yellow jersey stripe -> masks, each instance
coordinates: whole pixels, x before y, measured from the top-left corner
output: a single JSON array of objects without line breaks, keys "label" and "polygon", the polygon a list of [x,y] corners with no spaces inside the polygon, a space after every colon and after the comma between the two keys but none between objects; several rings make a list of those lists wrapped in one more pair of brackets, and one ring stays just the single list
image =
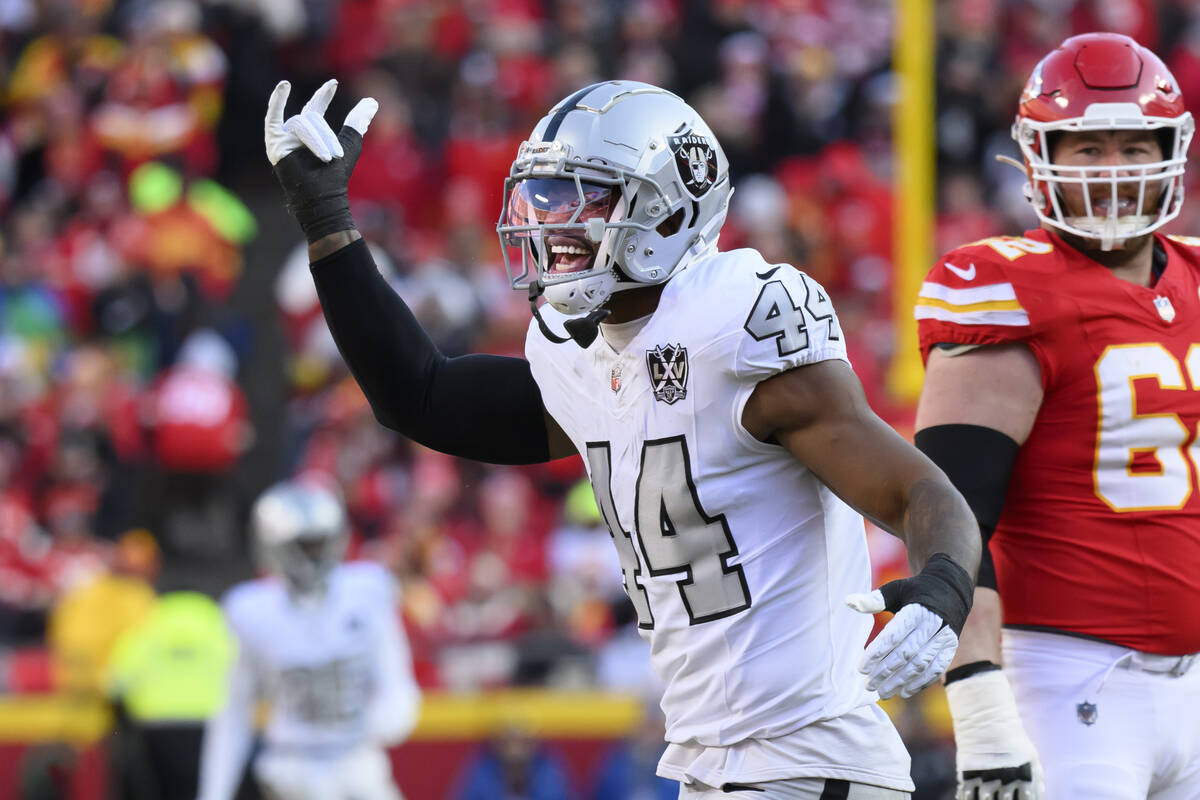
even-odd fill
[{"label": "yellow jersey stripe", "polygon": [[948,310],[954,312],[963,313],[977,311],[1023,311],[1022,307],[1017,300],[998,300],[961,304],[957,304],[932,298],[920,297],[917,305]]}]

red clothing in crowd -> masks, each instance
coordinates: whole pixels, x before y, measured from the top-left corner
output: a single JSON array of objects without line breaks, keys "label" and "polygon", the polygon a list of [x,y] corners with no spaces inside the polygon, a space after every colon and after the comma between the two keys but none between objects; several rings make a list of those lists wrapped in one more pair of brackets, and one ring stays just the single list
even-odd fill
[{"label": "red clothing in crowd", "polygon": [[193,473],[221,473],[233,467],[242,451],[243,433],[248,423],[248,406],[244,394],[233,380],[213,372],[186,367],[177,367],[170,370],[155,388],[152,397],[154,427],[153,448],[159,465],[168,470]]}]

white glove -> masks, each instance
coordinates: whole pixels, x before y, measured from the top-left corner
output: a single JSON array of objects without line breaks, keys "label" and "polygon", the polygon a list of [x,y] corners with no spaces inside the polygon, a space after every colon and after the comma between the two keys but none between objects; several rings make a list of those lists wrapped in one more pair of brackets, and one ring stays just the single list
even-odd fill
[{"label": "white glove", "polygon": [[[302,146],[306,147],[324,163],[344,155],[342,144],[325,119],[324,115],[339,85],[333,78],[321,86],[304,106],[299,114],[284,120],[285,106],[290,93],[290,82],[282,81],[277,85],[270,96],[265,122],[265,141],[267,156],[273,167],[287,155]],[[360,135],[365,134],[378,108],[377,100],[368,97],[359,101],[345,118],[344,124],[357,130]]]},{"label": "white glove", "polygon": [[285,81],[280,82],[271,94],[264,123],[266,152],[285,195],[288,209],[297,220],[310,244],[330,234],[355,228],[348,197],[348,182],[362,149],[363,136],[378,108],[378,103],[373,98],[364,98],[350,111],[340,132],[335,134],[323,117],[337,89],[337,81],[329,80],[318,90],[298,114],[284,121],[284,111],[291,86]]},{"label": "white glove", "polygon": [[[897,694],[907,699],[935,682],[945,671],[952,660],[958,644],[958,637],[942,617],[920,604],[912,603],[902,606],[866,649],[858,671],[868,675],[867,690],[876,690],[882,699]],[[847,605],[863,613],[874,614],[886,610],[886,605],[882,591],[876,590],[869,593],[852,594],[845,598]]]},{"label": "white glove", "polygon": [[953,721],[957,752],[958,800],[1040,800],[1045,797],[1044,777],[1036,751],[1021,723],[1011,688],[1002,670],[989,670],[952,682],[945,689]]}]

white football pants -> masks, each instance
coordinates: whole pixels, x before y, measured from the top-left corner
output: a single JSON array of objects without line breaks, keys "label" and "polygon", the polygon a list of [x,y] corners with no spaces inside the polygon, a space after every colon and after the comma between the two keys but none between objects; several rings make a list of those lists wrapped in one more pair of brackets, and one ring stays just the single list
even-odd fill
[{"label": "white football pants", "polygon": [[1140,653],[1123,647],[1058,634],[1005,629],[1003,636],[1005,671],[1011,682],[1024,726],[1037,749],[1046,777],[1047,799],[1060,800],[1200,800],[1200,657],[1191,660]]},{"label": "white football pants", "polygon": [[338,758],[318,758],[290,753],[264,752],[254,763],[255,776],[268,800],[404,800],[393,779],[390,760],[382,749],[374,747],[360,747]]}]

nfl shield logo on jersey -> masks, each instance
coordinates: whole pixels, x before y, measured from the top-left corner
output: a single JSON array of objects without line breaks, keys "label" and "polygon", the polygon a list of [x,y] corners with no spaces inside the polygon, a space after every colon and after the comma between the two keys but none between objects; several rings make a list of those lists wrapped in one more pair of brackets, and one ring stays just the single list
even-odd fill
[{"label": "nfl shield logo on jersey", "polygon": [[675,157],[676,166],[685,188],[697,200],[709,191],[716,178],[718,169],[716,152],[709,138],[686,130],[683,134],[667,136],[668,144]]},{"label": "nfl shield logo on jersey", "polygon": [[1156,296],[1153,302],[1161,318],[1165,321],[1169,323],[1174,320],[1176,313],[1169,298],[1164,296]]},{"label": "nfl shield logo on jersey", "polygon": [[686,397],[686,385],[688,369],[687,349],[680,345],[660,345],[647,352],[647,362],[655,399],[671,404]]},{"label": "nfl shield logo on jersey", "polygon": [[1081,703],[1077,704],[1077,715],[1081,723],[1085,725],[1090,726],[1096,722],[1098,714],[1097,706],[1093,703],[1085,701]]}]

